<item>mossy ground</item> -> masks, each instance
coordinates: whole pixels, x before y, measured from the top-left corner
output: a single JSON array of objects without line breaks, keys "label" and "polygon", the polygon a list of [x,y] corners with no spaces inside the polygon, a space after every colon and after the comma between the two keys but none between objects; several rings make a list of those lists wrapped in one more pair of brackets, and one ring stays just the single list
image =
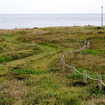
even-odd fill
[{"label": "mossy ground", "polygon": [[[60,59],[62,54],[79,48],[84,45],[84,40],[90,41],[91,43],[90,49],[82,52],[81,54],[75,54],[73,59],[69,54],[65,58],[65,62],[69,65],[75,64],[77,69],[82,72],[87,69],[89,75],[95,79],[99,74],[103,76],[103,81],[105,82],[105,44],[105,26],[103,30],[101,27],[89,26],[80,27],[74,26],[76,27],[50,27],[38,29],[22,29],[4,30],[0,30],[0,105],[89,105],[93,104],[98,105],[105,105],[105,90],[99,90],[97,86],[98,86],[98,82],[89,80],[87,85],[83,83],[82,76],[77,74],[73,75],[72,76],[71,69],[66,67],[64,72],[62,71],[62,67],[60,63]],[[77,43],[77,38],[79,39],[79,43]]]}]

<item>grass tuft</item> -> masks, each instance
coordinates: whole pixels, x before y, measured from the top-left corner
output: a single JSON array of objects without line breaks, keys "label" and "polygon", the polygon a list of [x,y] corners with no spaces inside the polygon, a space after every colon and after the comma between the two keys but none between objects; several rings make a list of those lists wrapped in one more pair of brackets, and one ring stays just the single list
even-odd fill
[{"label": "grass tuft", "polygon": [[82,54],[88,54],[97,55],[101,54],[97,51],[89,50],[85,50],[87,51],[83,51]]}]

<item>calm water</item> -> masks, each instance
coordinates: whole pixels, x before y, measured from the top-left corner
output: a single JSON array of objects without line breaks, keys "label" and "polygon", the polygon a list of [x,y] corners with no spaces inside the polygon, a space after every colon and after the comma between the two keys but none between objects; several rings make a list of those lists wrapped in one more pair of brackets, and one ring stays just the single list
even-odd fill
[{"label": "calm water", "polygon": [[[41,27],[48,27],[52,26],[50,27],[57,26],[72,26],[76,25],[78,26],[91,25],[100,26],[101,22],[101,18],[100,14],[96,14],[92,15],[91,13],[91,15],[87,14],[83,15],[85,14],[77,15],[79,14],[72,15],[74,14],[58,14],[60,15],[55,14],[47,15],[49,14],[38,15],[40,14],[35,15],[37,14],[27,15],[25,14],[21,15],[17,14],[19,15],[0,15],[0,29],[6,29],[21,28],[26,28]],[[105,17],[104,20],[105,22]]]}]

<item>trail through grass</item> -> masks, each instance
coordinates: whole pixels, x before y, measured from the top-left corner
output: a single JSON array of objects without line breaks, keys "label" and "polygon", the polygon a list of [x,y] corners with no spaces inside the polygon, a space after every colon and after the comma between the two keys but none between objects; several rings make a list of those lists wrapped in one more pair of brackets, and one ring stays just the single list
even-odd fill
[{"label": "trail through grass", "polygon": [[32,56],[21,59],[12,61],[6,64],[7,65],[15,63],[19,64],[18,63],[26,62],[26,61],[40,58],[54,53],[56,52],[56,48],[51,47],[49,46],[43,45],[39,45],[42,49],[42,51],[37,54],[33,55]]},{"label": "trail through grass", "polygon": [[[61,55],[72,50],[76,50],[84,45],[84,40],[90,41],[91,43],[90,49],[85,51],[80,54],[75,54],[73,59],[70,54],[67,56],[65,56],[65,62],[69,65],[75,64],[77,69],[81,72],[88,69],[87,73],[93,78],[97,78],[97,75],[100,74],[102,75],[104,80],[105,74],[105,55],[105,39],[104,41],[105,35],[105,30],[98,27],[94,27],[90,26],[81,27],[75,26],[77,27],[53,27],[37,29],[24,29],[4,30],[0,30],[0,60],[4,62],[0,62],[0,105],[85,105],[92,104],[96,105],[101,103],[105,103],[100,97],[105,97],[105,92],[103,86],[103,90],[99,90],[97,81],[88,80],[88,84],[84,84],[82,75],[77,74],[73,75],[71,73],[72,70],[66,67],[64,72],[62,71],[62,67],[60,63]],[[7,62],[3,57],[5,58],[12,57]],[[77,43],[77,38],[79,39],[79,43]]]}]

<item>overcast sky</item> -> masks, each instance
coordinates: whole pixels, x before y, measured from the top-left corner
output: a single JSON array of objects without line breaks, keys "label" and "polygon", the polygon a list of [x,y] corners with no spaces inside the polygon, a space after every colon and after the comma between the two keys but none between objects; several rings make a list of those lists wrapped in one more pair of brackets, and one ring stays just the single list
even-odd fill
[{"label": "overcast sky", "polygon": [[105,0],[0,0],[0,14],[55,14],[53,13],[58,14],[58,13],[60,14],[67,13],[71,14],[84,13],[100,13],[101,9],[101,5],[103,5],[104,6],[104,10],[105,10]]}]

